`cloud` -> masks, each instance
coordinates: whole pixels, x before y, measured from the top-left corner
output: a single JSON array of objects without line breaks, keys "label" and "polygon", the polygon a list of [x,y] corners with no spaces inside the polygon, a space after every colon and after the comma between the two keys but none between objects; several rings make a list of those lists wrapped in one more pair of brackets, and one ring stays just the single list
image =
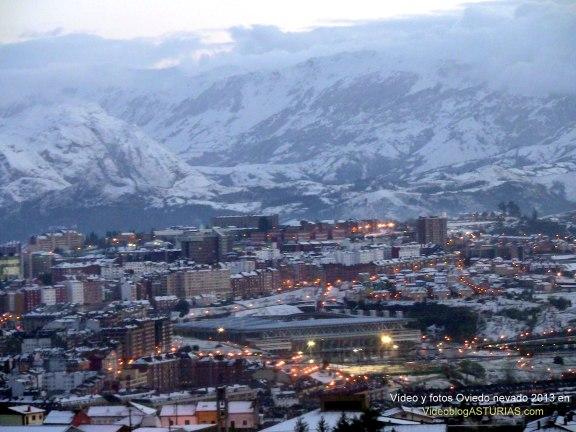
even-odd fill
[{"label": "cloud", "polygon": [[505,1],[490,3],[471,4],[461,11],[442,14],[402,18],[329,28],[321,28],[307,32],[286,33],[272,27],[233,28],[230,32],[236,48],[229,54],[236,59],[260,56],[260,64],[279,62],[282,57],[294,60],[346,51],[371,50],[395,60],[405,68],[421,72],[435,68],[440,64],[457,63],[469,66],[470,78],[487,82],[494,86],[524,93],[576,92],[576,5],[568,1]]},{"label": "cloud", "polygon": [[277,50],[290,52],[301,51],[307,48],[306,41],[312,38],[313,32],[298,33],[296,32],[283,32],[278,27],[272,26],[257,25],[250,27],[232,27],[229,32],[235,47],[235,51],[241,54],[262,54]]},{"label": "cloud", "polygon": [[154,39],[111,40],[85,34],[47,35],[22,43],[0,45],[0,72],[25,71],[38,77],[53,70],[98,68],[99,79],[104,80],[108,74],[112,81],[124,70],[145,69],[177,69],[186,74],[199,74],[214,70],[231,73],[262,68],[281,68],[315,57],[355,51],[374,51],[381,60],[382,69],[400,68],[425,74],[443,70],[448,81],[452,77],[446,65],[460,65],[459,72],[465,71],[466,79],[486,83],[496,88],[527,94],[576,93],[576,8],[571,1],[529,0],[470,4],[461,10],[444,13],[364,22],[348,22],[332,27],[322,27],[308,31],[288,32],[273,26],[234,27],[229,29],[227,41],[213,42],[204,34],[182,33]]},{"label": "cloud", "polygon": [[44,68],[97,66],[108,65],[119,68],[145,68],[164,58],[182,56],[203,46],[199,36],[188,34],[180,34],[158,39],[111,40],[97,36],[85,34],[69,34],[43,37],[16,43],[0,45],[0,69],[40,69]]},{"label": "cloud", "polygon": [[30,31],[24,32],[19,35],[19,39],[24,40],[36,39],[41,38],[52,37],[56,37],[65,34],[64,28],[60,27],[55,28],[49,31],[43,32]]}]

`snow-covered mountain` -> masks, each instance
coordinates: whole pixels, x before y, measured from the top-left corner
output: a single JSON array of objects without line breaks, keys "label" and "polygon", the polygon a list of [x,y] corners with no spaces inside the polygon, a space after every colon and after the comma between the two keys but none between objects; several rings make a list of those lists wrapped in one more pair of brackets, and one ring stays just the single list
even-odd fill
[{"label": "snow-covered mountain", "polygon": [[402,65],[370,50],[314,58],[281,68],[266,68],[244,73],[217,73],[188,77],[171,70],[130,72],[134,80],[123,80],[122,85],[88,86],[73,81],[53,90],[48,102],[40,95],[29,91],[18,101],[0,104],[0,205],[5,227],[12,228],[33,216],[36,225],[78,222],[81,226],[103,228],[105,216],[125,227],[161,226],[169,222],[202,222],[210,213],[223,211],[280,212],[284,218],[310,217],[383,216],[409,217],[426,212],[494,209],[499,201],[514,199],[527,211],[534,207],[544,213],[576,207],[576,97],[572,95],[521,96],[479,81],[466,65],[442,61],[424,72],[402,70]]}]

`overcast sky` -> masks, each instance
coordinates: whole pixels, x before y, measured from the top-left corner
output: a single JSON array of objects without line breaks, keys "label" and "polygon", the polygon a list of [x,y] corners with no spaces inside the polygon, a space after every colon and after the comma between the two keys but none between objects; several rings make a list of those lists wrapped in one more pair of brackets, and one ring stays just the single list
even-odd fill
[{"label": "overcast sky", "polygon": [[[28,89],[34,82],[40,89],[49,89],[81,80],[101,80],[115,85],[129,71],[129,83],[134,80],[136,70],[164,70],[185,75],[207,73],[215,75],[267,68],[281,69],[309,59],[359,51],[372,51],[380,56],[367,68],[377,66],[381,73],[397,70],[412,71],[422,75],[445,73],[445,65],[460,65],[458,77],[525,94],[545,95],[553,92],[576,93],[576,0],[501,0],[466,2],[455,0],[405,0],[401,1],[349,0],[89,0],[0,0],[0,55],[0,102],[11,91],[16,97],[23,93],[17,82]],[[147,87],[149,74],[138,74]]]},{"label": "overcast sky", "polygon": [[[460,0],[404,0],[400,1],[356,0],[0,0],[0,42],[12,42],[48,34],[87,33],[109,38],[127,39],[138,37],[153,37],[180,32],[199,32],[204,38],[220,40],[226,37],[226,29],[237,26],[272,25],[284,30],[297,31],[323,26],[345,25],[360,21],[373,20],[408,15],[439,13],[459,8],[465,2]],[[468,0],[468,4],[482,0]]]}]

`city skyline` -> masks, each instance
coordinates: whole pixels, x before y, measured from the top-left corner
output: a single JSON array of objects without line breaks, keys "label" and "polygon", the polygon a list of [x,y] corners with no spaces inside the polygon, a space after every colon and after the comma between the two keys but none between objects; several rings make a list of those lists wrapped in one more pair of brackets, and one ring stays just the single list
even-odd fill
[{"label": "city skyline", "polygon": [[[128,431],[144,426],[185,432],[187,427],[270,432],[295,430],[297,423],[313,427],[323,419],[334,432],[344,432],[342,412],[355,427],[379,412],[387,421],[378,430],[405,425],[408,420],[412,430],[434,428],[446,432],[450,421],[477,427],[475,415],[506,413],[506,424],[528,432],[533,421],[573,424],[571,407],[576,396],[573,290],[576,285],[576,220],[572,211],[556,218],[523,213],[514,201],[499,203],[498,209],[450,217],[426,216],[410,221],[385,219],[326,221],[303,221],[286,225],[281,215],[216,215],[210,227],[174,226],[143,232],[110,230],[105,236],[66,228],[38,234],[25,241],[0,244],[0,345],[4,353],[0,361],[0,426],[8,431],[18,427],[53,428],[56,423],[66,432],[92,431],[124,424]],[[470,406],[474,415],[463,419],[452,402],[480,400],[483,407]],[[567,408],[563,416],[547,416],[546,409]],[[496,415],[488,424],[501,427],[503,421]]]}]

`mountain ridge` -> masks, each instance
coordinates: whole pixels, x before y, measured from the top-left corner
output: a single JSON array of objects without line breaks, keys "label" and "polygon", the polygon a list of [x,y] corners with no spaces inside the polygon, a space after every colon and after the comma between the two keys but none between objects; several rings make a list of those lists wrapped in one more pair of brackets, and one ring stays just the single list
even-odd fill
[{"label": "mountain ridge", "polygon": [[[51,213],[109,206],[135,198],[143,212],[179,211],[207,215],[219,212],[281,212],[284,218],[351,217],[411,217],[421,213],[494,209],[498,200],[515,199],[525,211],[555,212],[576,208],[576,97],[571,95],[523,96],[493,88],[474,79],[467,66],[446,62],[432,72],[403,71],[376,53],[364,51],[312,59],[280,69],[266,69],[245,73],[185,78],[170,72],[156,72],[150,85],[87,87],[67,83],[49,105],[29,97],[16,104],[0,106],[0,216],[10,229],[21,215],[18,206],[40,206],[48,222]],[[58,199],[68,204],[58,208]],[[160,215],[154,225],[163,223]]]}]

